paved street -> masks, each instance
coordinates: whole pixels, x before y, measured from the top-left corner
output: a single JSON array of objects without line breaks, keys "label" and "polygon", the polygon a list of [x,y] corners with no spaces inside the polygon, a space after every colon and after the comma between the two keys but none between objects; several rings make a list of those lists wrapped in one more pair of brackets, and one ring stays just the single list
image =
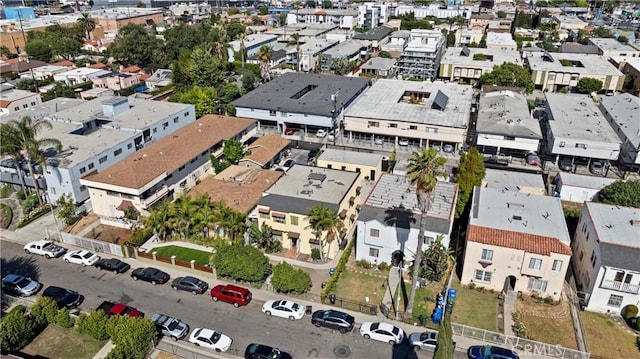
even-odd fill
[{"label": "paved street", "polygon": [[[60,258],[48,260],[39,256],[25,255],[20,244],[2,241],[2,274],[10,272],[28,275],[46,285],[56,285],[76,290],[86,297],[81,309],[89,312],[104,300],[115,300],[129,304],[145,312],[148,318],[155,311],[179,317],[193,328],[203,326],[219,330],[233,338],[234,342],[228,354],[235,355],[242,355],[244,349],[250,342],[258,342],[276,346],[290,352],[297,358],[429,358],[431,353],[421,353],[417,356],[407,356],[403,355],[408,347],[400,345],[394,348],[386,343],[366,341],[356,332],[344,335],[311,326],[308,316],[299,321],[292,322],[285,319],[266,317],[260,310],[263,302],[256,299],[247,307],[236,309],[229,304],[213,303],[208,295],[196,296],[182,292],[175,292],[167,285],[154,286],[144,282],[136,282],[131,279],[129,273],[118,275],[63,262]],[[341,356],[340,349],[346,347],[348,356]],[[144,265],[133,260],[129,260],[133,267]],[[457,353],[460,359],[466,356],[462,353]]]}]

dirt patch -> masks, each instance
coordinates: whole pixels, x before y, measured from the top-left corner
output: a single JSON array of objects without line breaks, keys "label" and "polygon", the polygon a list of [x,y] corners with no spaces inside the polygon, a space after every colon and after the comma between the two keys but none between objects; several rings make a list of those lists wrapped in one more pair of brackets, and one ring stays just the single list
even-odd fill
[{"label": "dirt patch", "polygon": [[99,216],[98,216],[94,214],[88,214],[80,219],[78,222],[73,225],[66,227],[63,231],[67,233],[74,234],[74,235],[80,233],[81,231],[95,222],[99,220]]},{"label": "dirt patch", "polygon": [[170,353],[164,352],[158,352],[158,354],[154,357],[157,359],[182,359],[182,357],[177,356]]},{"label": "dirt patch", "polygon": [[100,224],[95,228],[86,233],[83,237],[99,240],[105,242],[118,244],[122,244],[132,236],[133,232],[132,230],[123,228],[116,227]]},{"label": "dirt patch", "polygon": [[46,355],[47,358],[54,359],[66,359],[70,358],[79,359],[91,359],[101,349],[105,342],[96,340],[84,334],[79,333],[73,329],[65,329],[53,324],[46,327],[34,340],[23,349],[23,353],[31,355]]}]

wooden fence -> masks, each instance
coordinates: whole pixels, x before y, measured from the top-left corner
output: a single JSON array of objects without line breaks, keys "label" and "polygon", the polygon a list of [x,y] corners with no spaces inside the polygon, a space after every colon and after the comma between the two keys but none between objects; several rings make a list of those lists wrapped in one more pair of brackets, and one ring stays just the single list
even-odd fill
[{"label": "wooden fence", "polygon": [[142,251],[136,249],[136,256],[140,258],[148,259],[149,260],[168,264],[174,266],[185,268],[197,271],[204,272],[211,274],[215,277],[215,272],[214,268],[210,266],[197,264],[195,261],[186,261],[173,257],[166,257],[155,254]]}]

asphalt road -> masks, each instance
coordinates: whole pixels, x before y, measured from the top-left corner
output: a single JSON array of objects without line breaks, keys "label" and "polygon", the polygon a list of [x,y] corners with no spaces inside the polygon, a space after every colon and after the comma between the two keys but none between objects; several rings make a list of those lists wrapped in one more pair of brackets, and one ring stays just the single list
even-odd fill
[{"label": "asphalt road", "polygon": [[[205,327],[218,330],[231,337],[234,341],[228,354],[242,356],[248,343],[256,342],[278,347],[291,353],[294,358],[323,358],[327,359],[342,358],[366,359],[387,358],[431,358],[431,353],[421,352],[416,355],[406,344],[394,346],[385,343],[366,340],[359,335],[356,324],[354,332],[343,335],[326,329],[313,327],[308,316],[298,321],[268,317],[261,312],[262,302],[255,300],[246,307],[237,308],[225,303],[214,303],[208,295],[194,296],[185,292],[175,292],[168,284],[155,286],[149,283],[131,280],[130,272],[118,275],[89,267],[65,263],[61,258],[47,260],[43,257],[25,254],[21,245],[1,240],[1,266],[2,276],[11,273],[26,275],[41,282],[44,286],[55,285],[75,290],[85,296],[85,302],[79,307],[84,311],[92,311],[104,300],[120,301],[142,310],[148,319],[152,313],[158,312],[180,318],[192,328]],[[456,358],[465,358],[464,353],[456,353]]]}]

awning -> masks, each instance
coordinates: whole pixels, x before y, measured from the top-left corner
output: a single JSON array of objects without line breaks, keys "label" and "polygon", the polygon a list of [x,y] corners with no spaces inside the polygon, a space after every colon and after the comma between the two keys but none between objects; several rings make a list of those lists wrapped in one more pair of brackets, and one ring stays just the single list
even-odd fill
[{"label": "awning", "polygon": [[361,191],[362,187],[361,186],[357,186],[359,187],[356,187],[356,193],[359,195]]},{"label": "awning", "polygon": [[270,209],[268,208],[259,208],[258,211],[259,213],[268,214],[270,211]]},{"label": "awning", "polygon": [[353,197],[350,197],[349,201],[352,205],[355,201],[356,197],[355,196],[351,196]]},{"label": "awning", "polygon": [[357,215],[353,214],[350,216],[350,220],[353,221],[355,220],[356,216]]},{"label": "awning", "polygon": [[286,217],[286,215],[282,213],[274,212],[271,213],[271,214],[273,217],[284,218]]},{"label": "awning", "polygon": [[287,236],[289,237],[287,238],[299,238],[300,234],[296,232],[288,232]]},{"label": "awning", "polygon": [[344,209],[339,213],[339,217],[342,219],[345,219],[347,214],[347,210],[345,209]]},{"label": "awning", "polygon": [[131,201],[127,200],[122,200],[122,202],[115,208],[118,210],[124,211],[128,209],[129,208],[134,208],[135,210],[135,207]]},{"label": "awning", "polygon": [[356,206],[356,210],[360,210],[361,209],[361,205],[359,204],[357,205]]},{"label": "awning", "polygon": [[143,85],[144,86],[139,86],[134,89],[135,92],[142,92],[148,90],[148,87]]},{"label": "awning", "polygon": [[317,239],[313,238],[311,238],[310,240],[309,238],[309,243],[315,245],[320,245],[321,243],[321,241]]},{"label": "awning", "polygon": [[272,230],[272,234],[275,235],[282,236],[283,232],[279,230]]}]

